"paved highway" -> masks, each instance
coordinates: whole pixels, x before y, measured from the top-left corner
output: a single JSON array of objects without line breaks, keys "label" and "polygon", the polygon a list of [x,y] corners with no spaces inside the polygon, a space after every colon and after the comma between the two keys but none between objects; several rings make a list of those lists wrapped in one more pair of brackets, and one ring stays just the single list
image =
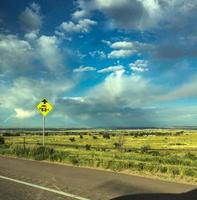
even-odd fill
[{"label": "paved highway", "polygon": [[0,200],[74,200],[78,199],[79,200],[107,200],[111,199],[116,200],[197,200],[197,187],[191,185],[174,183],[163,181],[140,177],[90,169],[54,164],[43,162],[25,160],[21,159],[2,157],[0,155]]}]

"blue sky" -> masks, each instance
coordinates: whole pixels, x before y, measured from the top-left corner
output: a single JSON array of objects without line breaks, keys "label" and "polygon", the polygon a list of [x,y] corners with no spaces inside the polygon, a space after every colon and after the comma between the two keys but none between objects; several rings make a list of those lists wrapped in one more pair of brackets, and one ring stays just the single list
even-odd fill
[{"label": "blue sky", "polygon": [[21,0],[17,3],[10,0],[0,2],[0,127],[39,127],[42,123],[41,116],[35,106],[44,96],[53,104],[54,108],[47,118],[47,127],[136,127],[153,126],[157,127],[178,126],[195,126],[197,122],[197,20],[197,0],[66,0],[58,1],[46,0],[35,1]]}]

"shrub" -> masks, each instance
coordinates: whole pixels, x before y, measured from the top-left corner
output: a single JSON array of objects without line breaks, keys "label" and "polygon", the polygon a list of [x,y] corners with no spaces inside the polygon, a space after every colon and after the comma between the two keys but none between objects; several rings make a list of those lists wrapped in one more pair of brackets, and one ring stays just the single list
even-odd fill
[{"label": "shrub", "polygon": [[98,139],[97,136],[93,136],[93,139]]},{"label": "shrub", "polygon": [[180,170],[177,168],[172,168],[171,171],[172,175],[175,176],[180,174]]},{"label": "shrub", "polygon": [[145,164],[143,163],[139,163],[138,165],[138,169],[141,170],[143,170],[145,166]]},{"label": "shrub", "polygon": [[166,173],[168,169],[166,168],[168,167],[162,166],[161,165],[159,169],[161,173]]},{"label": "shrub", "polygon": [[103,133],[103,138],[108,139],[110,139],[110,134],[108,133]]},{"label": "shrub", "polygon": [[75,142],[75,138],[73,137],[68,139],[72,142]]},{"label": "shrub", "polygon": [[154,156],[159,156],[160,154],[160,152],[158,151],[151,151],[150,153]]},{"label": "shrub", "polygon": [[83,135],[81,133],[80,135],[80,139],[83,139]]},{"label": "shrub", "polygon": [[196,160],[197,157],[193,154],[193,153],[189,152],[185,154],[185,157],[191,159],[192,160]]},{"label": "shrub", "polygon": [[39,147],[37,147],[33,149],[32,153],[32,157],[36,160],[43,160],[50,159],[53,155],[55,152],[56,151],[52,148],[41,146]]},{"label": "shrub", "polygon": [[85,146],[86,150],[91,150],[91,145],[90,144],[86,144]]},{"label": "shrub", "polygon": [[0,145],[5,144],[5,142],[4,137],[1,137],[0,135]]},{"label": "shrub", "polygon": [[71,163],[75,165],[79,165],[80,161],[80,160],[78,156],[72,156],[74,157],[70,157],[70,159]]},{"label": "shrub", "polygon": [[118,149],[119,147],[120,149],[120,144],[117,142],[116,142],[112,145],[116,146],[114,147]]},{"label": "shrub", "polygon": [[150,145],[145,145],[141,147],[141,152],[143,153],[147,153],[150,149],[151,151],[151,149]]},{"label": "shrub", "polygon": [[186,176],[192,176],[192,178],[195,174],[195,172],[191,169],[186,169],[184,173],[185,173]]}]

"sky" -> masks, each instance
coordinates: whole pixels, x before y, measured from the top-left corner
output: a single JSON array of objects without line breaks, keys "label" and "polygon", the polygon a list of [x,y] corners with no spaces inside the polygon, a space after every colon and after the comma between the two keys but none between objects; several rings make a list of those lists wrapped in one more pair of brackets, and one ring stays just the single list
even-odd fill
[{"label": "sky", "polygon": [[197,0],[63,0],[59,1],[47,0],[32,1],[28,0],[15,1],[11,0],[1,0],[0,5],[0,127],[42,127],[42,117],[36,106],[44,97],[53,105],[53,109],[46,118],[46,127],[78,128],[99,127],[160,127],[183,126],[197,126],[197,120]]}]

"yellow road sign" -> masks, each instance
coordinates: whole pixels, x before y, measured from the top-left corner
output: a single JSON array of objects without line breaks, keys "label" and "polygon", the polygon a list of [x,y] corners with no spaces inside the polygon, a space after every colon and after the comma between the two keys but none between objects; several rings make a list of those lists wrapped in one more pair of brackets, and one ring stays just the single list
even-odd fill
[{"label": "yellow road sign", "polygon": [[52,110],[53,106],[46,100],[48,99],[44,99],[40,101],[40,102],[37,106],[37,108],[44,117],[48,115],[48,113]]}]

